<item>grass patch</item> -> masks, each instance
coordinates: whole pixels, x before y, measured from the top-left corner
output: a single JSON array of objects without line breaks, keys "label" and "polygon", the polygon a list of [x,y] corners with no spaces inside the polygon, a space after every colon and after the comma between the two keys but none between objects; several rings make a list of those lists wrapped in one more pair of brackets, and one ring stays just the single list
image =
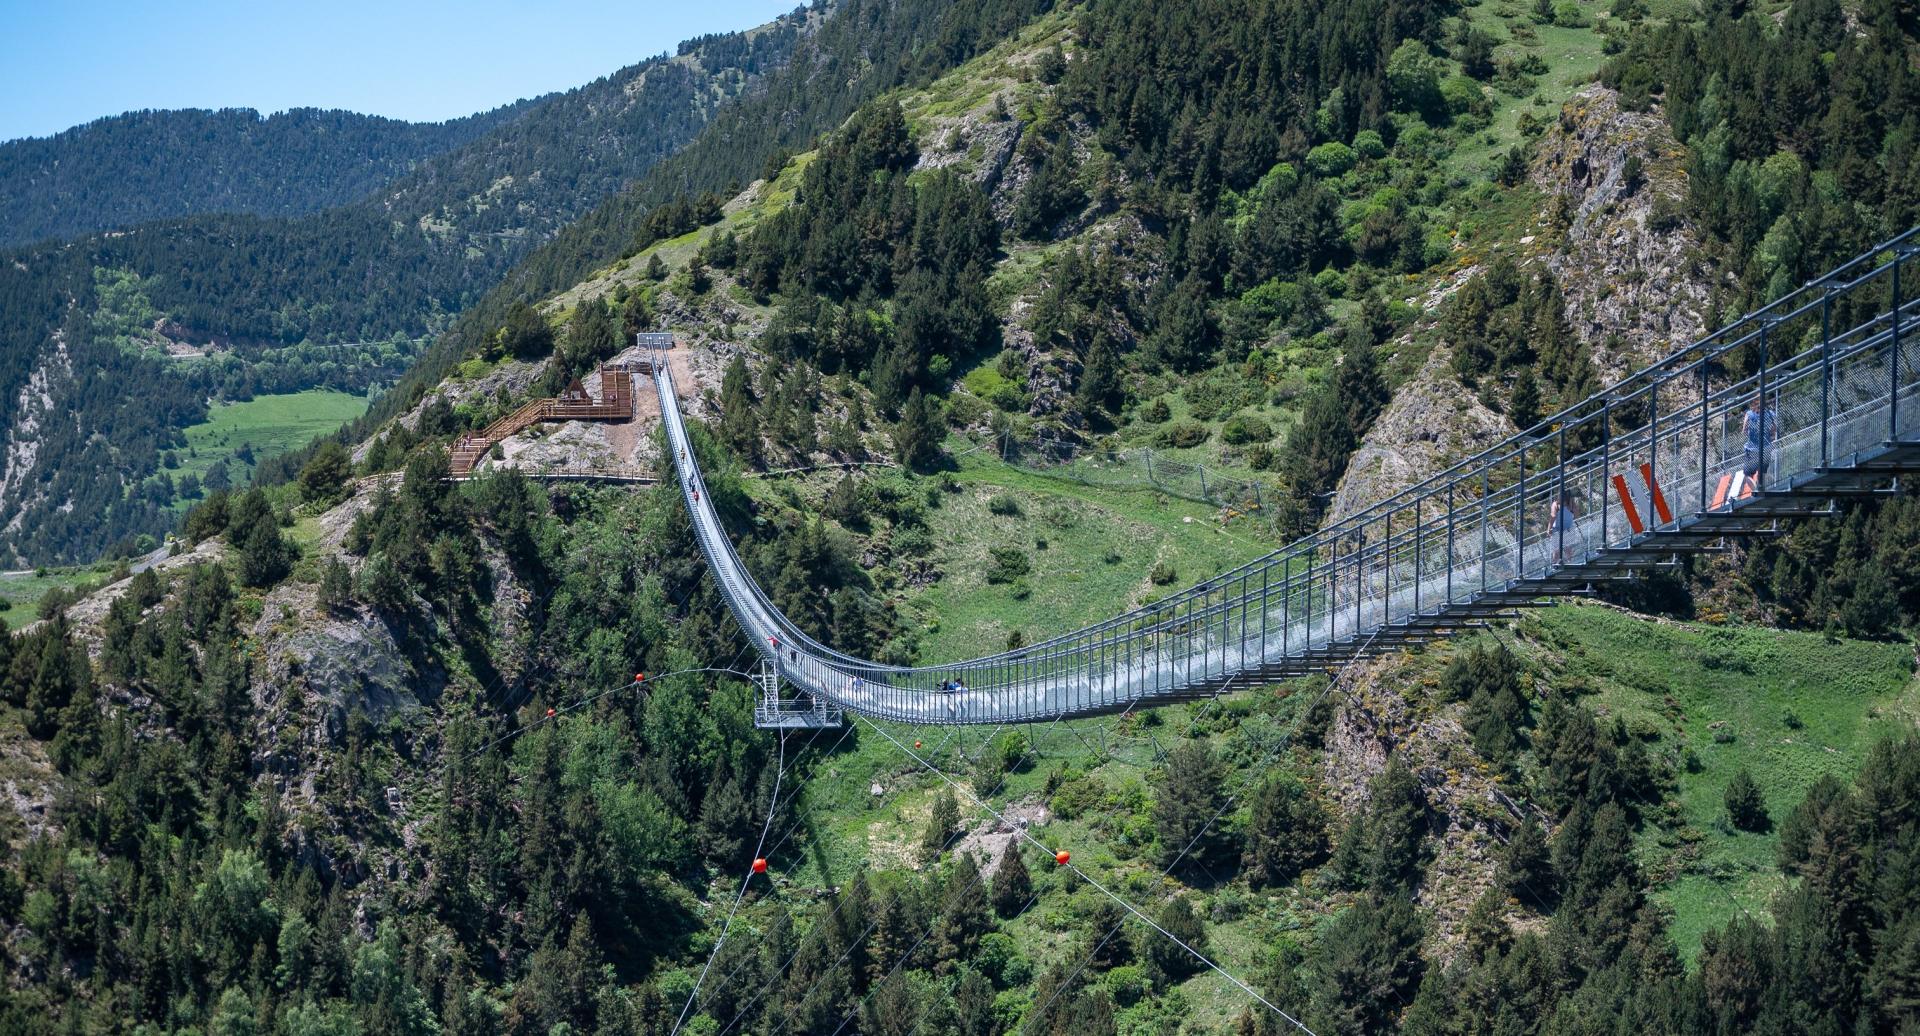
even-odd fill
[{"label": "grass patch", "polygon": [[[180,466],[171,473],[176,482],[186,473],[202,480],[216,464],[226,461],[231,484],[244,486],[261,460],[304,446],[314,438],[332,432],[367,411],[368,398],[332,390],[316,389],[297,393],[258,396],[250,401],[218,404],[210,409],[208,421],[186,428],[188,450],[179,454]],[[252,456],[252,464],[240,458],[244,446]],[[182,501],[178,506],[183,509],[193,501]]]},{"label": "grass patch", "polygon": [[101,580],[110,575],[114,566],[108,563],[100,563],[96,565],[0,572],[0,600],[7,602],[8,608],[0,614],[7,630],[15,630],[36,620],[39,601],[49,592],[58,589],[70,589],[84,583]]},{"label": "grass patch", "polygon": [[[930,661],[969,657],[1006,648],[1009,634],[1017,630],[1030,642],[1102,619],[1166,592],[1148,578],[1155,564],[1171,564],[1188,584],[1268,553],[1273,543],[1219,528],[1216,509],[1146,491],[1095,486],[1015,468],[983,452],[962,458],[955,476],[961,491],[948,494],[929,516],[937,566],[945,573],[939,582],[908,594],[905,603],[927,628],[920,656]],[[1024,582],[1031,592],[1022,598],[1012,586],[987,582],[995,547],[1024,550],[1032,567]],[[992,513],[996,498],[1017,502],[1017,514]]]},{"label": "grass patch", "polygon": [[[1648,621],[1602,607],[1559,606],[1540,613],[1524,626],[1554,648],[1565,676],[1587,682],[1597,693],[1587,703],[1605,716],[1616,716],[1672,764],[1679,786],[1664,826],[1648,830],[1643,847],[1649,876],[1671,875],[1658,896],[1675,911],[1675,937],[1688,960],[1697,955],[1702,931],[1725,924],[1738,909],[1763,912],[1779,879],[1774,864],[1778,825],[1821,775],[1851,779],[1876,739],[1910,728],[1917,698],[1911,645],[1828,639],[1817,633]],[[1725,823],[1724,791],[1742,767],[1758,782],[1776,828],[1766,833],[1738,832]]]}]

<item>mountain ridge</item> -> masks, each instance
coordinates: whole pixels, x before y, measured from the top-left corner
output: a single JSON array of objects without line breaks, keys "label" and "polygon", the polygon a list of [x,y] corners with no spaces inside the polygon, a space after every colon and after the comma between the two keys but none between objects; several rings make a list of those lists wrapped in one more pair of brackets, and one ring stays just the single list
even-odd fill
[{"label": "mountain ridge", "polygon": [[155,220],[222,212],[293,217],[352,202],[436,156],[466,144],[538,106],[547,98],[532,98],[444,122],[416,123],[342,110],[301,107],[264,115],[254,109],[144,109],[101,118],[45,137],[19,138],[0,145],[0,248],[127,227]]}]

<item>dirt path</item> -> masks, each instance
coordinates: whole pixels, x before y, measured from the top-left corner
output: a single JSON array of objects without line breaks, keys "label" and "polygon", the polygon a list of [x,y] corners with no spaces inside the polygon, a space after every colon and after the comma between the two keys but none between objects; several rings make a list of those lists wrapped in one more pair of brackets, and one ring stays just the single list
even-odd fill
[{"label": "dirt path", "polygon": [[[660,420],[659,400],[651,384],[644,379],[636,378],[635,391],[635,417],[632,421],[606,425],[607,439],[614,458],[620,464],[652,463],[651,437]],[[698,397],[700,386],[694,367],[691,349],[677,348],[668,353],[669,366],[673,374],[677,393],[683,401]],[[616,361],[628,359],[623,353]]]}]

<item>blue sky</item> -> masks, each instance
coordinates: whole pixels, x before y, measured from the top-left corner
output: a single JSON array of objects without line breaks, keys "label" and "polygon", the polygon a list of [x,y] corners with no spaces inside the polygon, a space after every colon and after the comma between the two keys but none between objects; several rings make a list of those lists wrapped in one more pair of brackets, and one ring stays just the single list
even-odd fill
[{"label": "blue sky", "polygon": [[285,0],[108,2],[104,0],[0,0],[0,140],[51,134],[96,118],[135,109],[250,107],[267,113],[294,107],[340,108],[404,119],[439,122],[527,97],[578,86],[700,34],[745,29],[795,8],[801,0],[704,0],[694,3],[653,0],[471,0],[467,3],[349,0],[292,3]]}]

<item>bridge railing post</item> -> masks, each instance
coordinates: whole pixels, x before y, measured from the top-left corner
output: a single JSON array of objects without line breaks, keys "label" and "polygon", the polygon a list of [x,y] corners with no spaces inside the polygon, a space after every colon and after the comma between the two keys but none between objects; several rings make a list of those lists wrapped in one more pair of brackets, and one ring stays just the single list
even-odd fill
[{"label": "bridge railing post", "polygon": [[1709,483],[1710,392],[1708,365],[1703,357],[1698,363],[1699,375],[1700,410],[1701,414],[1699,436],[1699,512],[1703,514],[1709,509],[1710,501],[1708,489]]},{"label": "bridge railing post", "polygon": [[1820,443],[1820,462],[1823,469],[1830,464],[1830,421],[1832,402],[1832,343],[1831,322],[1832,300],[1834,293],[1833,282],[1830,276],[1823,280],[1821,306]]},{"label": "bridge railing post", "polygon": [[1610,416],[1611,394],[1603,390],[1599,420],[1599,430],[1601,438],[1601,455],[1600,460],[1601,482],[1600,537],[1602,549],[1610,546],[1609,531],[1609,520],[1611,504],[1607,497],[1609,477],[1611,473],[1611,441]]},{"label": "bridge railing post", "polygon": [[1907,246],[1902,245],[1895,248],[1891,270],[1892,322],[1890,333],[1889,366],[1889,442],[1899,439],[1899,385],[1900,335],[1903,313],[1901,274],[1902,263],[1909,250]]}]

